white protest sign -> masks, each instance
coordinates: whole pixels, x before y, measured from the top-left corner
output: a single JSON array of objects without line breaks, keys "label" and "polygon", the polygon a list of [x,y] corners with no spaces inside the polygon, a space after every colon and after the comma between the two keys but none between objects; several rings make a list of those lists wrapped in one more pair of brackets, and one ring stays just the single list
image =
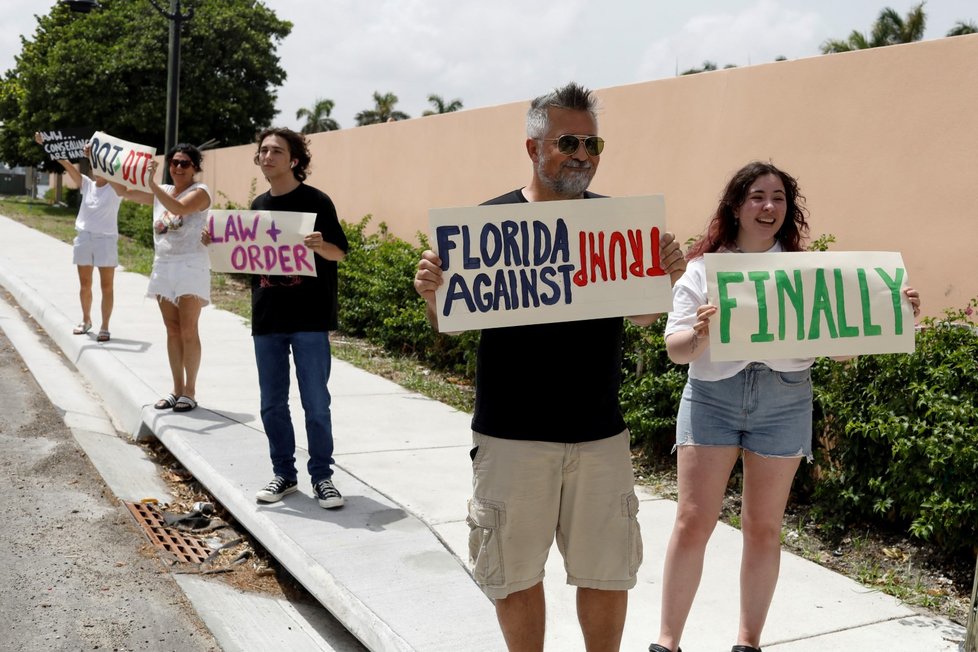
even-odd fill
[{"label": "white protest sign", "polygon": [[90,158],[93,174],[123,185],[132,189],[150,192],[148,184],[150,176],[148,166],[156,152],[155,148],[133,143],[113,137],[97,130],[90,140],[91,145]]},{"label": "white protest sign", "polygon": [[208,248],[212,271],[251,274],[316,276],[315,253],[303,243],[304,237],[314,231],[316,213],[256,210],[210,210],[206,227],[212,240]]},{"label": "white protest sign", "polygon": [[914,320],[911,306],[902,291],[907,285],[907,274],[900,254],[896,252],[798,252],[748,254],[738,253],[708,254],[704,255],[709,300],[718,310],[710,325],[710,358],[715,361],[752,360],[905,352],[914,351]]},{"label": "white protest sign", "polygon": [[670,279],[660,264],[659,236],[665,227],[664,198],[660,196],[554,201],[429,210],[434,246],[442,262],[444,282],[436,294],[439,329],[448,332],[497,327],[667,312],[672,307]]}]

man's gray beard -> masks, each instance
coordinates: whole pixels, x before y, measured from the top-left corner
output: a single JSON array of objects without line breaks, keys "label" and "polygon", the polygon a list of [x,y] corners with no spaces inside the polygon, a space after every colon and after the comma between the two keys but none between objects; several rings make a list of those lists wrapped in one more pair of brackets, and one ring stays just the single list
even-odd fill
[{"label": "man's gray beard", "polygon": [[543,170],[546,161],[542,159],[537,163],[537,175],[554,193],[561,197],[565,197],[569,199],[581,196],[587,189],[593,177],[594,171],[593,165],[586,168],[566,167],[561,170],[565,173],[555,177],[547,176]]}]

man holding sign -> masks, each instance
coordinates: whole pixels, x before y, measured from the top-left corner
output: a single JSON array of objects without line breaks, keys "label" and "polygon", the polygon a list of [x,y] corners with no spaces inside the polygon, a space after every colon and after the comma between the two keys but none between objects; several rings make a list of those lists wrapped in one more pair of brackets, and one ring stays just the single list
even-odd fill
[{"label": "man holding sign", "polygon": [[311,159],[305,137],[289,129],[273,128],[262,131],[257,138],[258,149],[254,159],[269,183],[270,190],[254,199],[251,210],[315,213],[315,230],[304,237],[303,243],[314,253],[316,275],[252,275],[252,331],[259,377],[262,422],[268,439],[274,477],[255,497],[261,502],[274,502],[297,490],[297,471],[295,467],[295,435],[288,404],[290,379],[289,356],[291,351],[305,417],[309,457],[308,468],[314,494],[322,508],[338,508],[345,501],[333,483],[333,439],[328,384],[331,362],[329,332],[338,327],[337,262],[345,257],[348,243],[331,200],[324,192],[303,183]]},{"label": "man holding sign", "polygon": [[[545,622],[544,565],[556,534],[568,573],[567,582],[578,587],[578,613],[588,651],[619,650],[629,590],[633,586],[642,555],[628,434],[618,403],[624,323],[622,316],[598,319],[482,329],[477,362],[475,414],[472,423],[473,496],[469,503],[470,553],[476,581],[496,605],[497,617],[510,650],[543,650]],[[527,117],[526,149],[534,168],[529,185],[491,200],[487,205],[596,198],[587,190],[599,163],[604,142],[597,134],[596,101],[590,91],[572,83],[532,101]],[[413,283],[426,302],[428,320],[437,328],[436,290],[444,283],[441,257],[426,250]],[[660,235],[661,266],[676,280],[685,267],[672,233]],[[651,324],[659,315],[649,314],[629,318],[637,324]]]},{"label": "man holding sign", "polygon": [[[725,316],[717,328],[718,307],[707,298],[716,295],[716,281],[708,278],[704,255],[722,252],[739,255],[778,252],[801,252],[808,229],[804,200],[794,178],[769,163],[752,162],[737,172],[728,184],[705,235],[690,248],[688,270],[674,287],[674,308],[665,331],[667,351],[672,362],[689,365],[689,378],[683,393],[677,419],[678,480],[679,494],[677,518],[667,551],[663,581],[660,633],[649,652],[678,652],[680,640],[700,579],[706,546],[716,524],[731,471],[741,454],[743,466],[742,516],[743,549],[740,594],[740,622],[732,652],[760,652],[760,638],[778,578],[782,519],[792,481],[802,457],[811,458],[812,412],[811,357],[735,360],[710,355],[716,341],[726,336]],[[813,330],[767,327],[774,314],[752,320],[759,332],[753,339],[765,343]],[[726,316],[736,308],[724,286],[734,286],[740,272],[732,272],[720,282],[719,310]],[[801,294],[801,273],[781,282],[786,294]],[[748,272],[744,277],[752,288],[761,287],[767,272]],[[918,293],[907,287],[903,291],[915,316],[919,310]],[[814,310],[817,319],[831,314],[826,311]]]}]

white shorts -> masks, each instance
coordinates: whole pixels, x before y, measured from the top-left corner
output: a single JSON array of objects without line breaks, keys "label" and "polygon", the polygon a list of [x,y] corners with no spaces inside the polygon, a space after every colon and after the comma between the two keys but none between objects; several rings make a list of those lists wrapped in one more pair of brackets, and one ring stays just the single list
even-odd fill
[{"label": "white shorts", "polygon": [[200,298],[205,306],[210,302],[210,264],[207,255],[189,254],[156,259],[155,258],[146,295],[176,304],[179,297],[190,295]]},{"label": "white shorts", "polygon": [[73,257],[73,264],[80,266],[115,267],[118,265],[118,234],[99,234],[86,231],[78,231],[74,240]]}]

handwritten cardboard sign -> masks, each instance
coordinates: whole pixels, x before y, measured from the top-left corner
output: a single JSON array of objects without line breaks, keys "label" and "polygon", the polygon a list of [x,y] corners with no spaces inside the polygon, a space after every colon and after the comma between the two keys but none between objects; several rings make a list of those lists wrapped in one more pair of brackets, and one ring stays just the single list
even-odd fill
[{"label": "handwritten cardboard sign", "polygon": [[88,141],[88,136],[92,129],[72,129],[40,131],[41,143],[45,152],[51,160],[62,160],[77,161],[85,158],[84,147]]},{"label": "handwritten cardboard sign", "polygon": [[912,308],[902,292],[907,285],[907,273],[900,254],[895,252],[800,252],[794,253],[729,254],[706,254],[705,260],[709,301],[719,309],[710,326],[710,359],[720,361],[839,356],[874,353],[909,352],[914,351],[914,323]]},{"label": "handwritten cardboard sign", "polygon": [[316,214],[284,211],[226,210],[210,210],[206,227],[212,239],[208,249],[212,271],[247,274],[316,276],[315,253],[303,243],[304,237],[314,231]]},{"label": "handwritten cardboard sign", "polygon": [[663,196],[554,201],[430,210],[429,215],[434,245],[442,262],[444,281],[436,295],[439,329],[449,332],[507,326],[667,312],[672,306],[670,281],[660,262],[659,237],[665,226]]},{"label": "handwritten cardboard sign", "polygon": [[90,158],[93,174],[124,185],[129,188],[150,192],[148,183],[150,176],[148,166],[156,152],[155,148],[133,143],[113,137],[105,133],[98,131],[90,138],[91,146]]}]

